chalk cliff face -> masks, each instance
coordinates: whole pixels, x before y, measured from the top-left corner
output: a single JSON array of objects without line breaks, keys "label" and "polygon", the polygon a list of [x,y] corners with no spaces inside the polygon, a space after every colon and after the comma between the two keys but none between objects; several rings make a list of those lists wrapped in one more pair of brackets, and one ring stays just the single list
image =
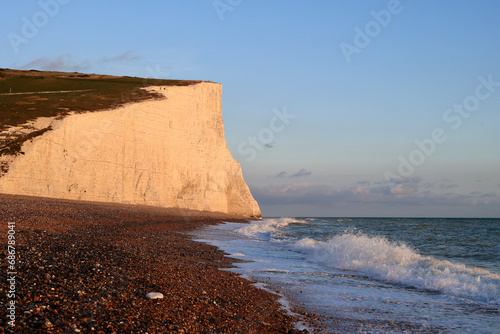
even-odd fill
[{"label": "chalk cliff face", "polygon": [[4,193],[81,200],[138,204],[220,212],[247,216],[260,217],[260,211],[245,182],[238,162],[232,158],[225,141],[222,118],[221,97],[222,88],[220,84],[203,82],[192,86],[160,86],[147,88],[162,93],[167,98],[131,104],[111,110],[82,114],[75,114],[51,122],[52,129],[22,146],[24,154],[16,157],[10,164],[8,172],[0,178],[0,192]]}]

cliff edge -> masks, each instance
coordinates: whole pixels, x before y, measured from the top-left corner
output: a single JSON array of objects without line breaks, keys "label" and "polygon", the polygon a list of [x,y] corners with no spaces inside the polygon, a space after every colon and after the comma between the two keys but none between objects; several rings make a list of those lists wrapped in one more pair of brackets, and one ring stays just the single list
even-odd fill
[{"label": "cliff edge", "polygon": [[227,213],[251,217],[260,217],[260,210],[243,178],[239,163],[232,156],[227,147],[224,136],[221,102],[222,86],[216,83],[201,82],[188,86],[158,86],[146,87],[148,91],[160,94],[162,98],[128,104],[115,109],[36,120],[37,127],[48,130],[22,143],[20,154],[10,156],[8,165],[0,179],[0,193],[92,201],[138,204]]}]

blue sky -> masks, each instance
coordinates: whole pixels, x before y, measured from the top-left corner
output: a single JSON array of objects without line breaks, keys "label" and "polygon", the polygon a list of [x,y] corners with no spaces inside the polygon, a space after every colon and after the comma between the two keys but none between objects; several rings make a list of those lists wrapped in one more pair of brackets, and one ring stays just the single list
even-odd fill
[{"label": "blue sky", "polygon": [[146,77],[211,80],[223,84],[223,105],[226,139],[233,156],[241,163],[244,175],[265,216],[403,216],[500,217],[500,26],[498,1],[341,1],[270,1],[250,0],[148,1],[41,0],[37,1],[2,1],[2,19],[0,23],[0,67],[70,71]]}]

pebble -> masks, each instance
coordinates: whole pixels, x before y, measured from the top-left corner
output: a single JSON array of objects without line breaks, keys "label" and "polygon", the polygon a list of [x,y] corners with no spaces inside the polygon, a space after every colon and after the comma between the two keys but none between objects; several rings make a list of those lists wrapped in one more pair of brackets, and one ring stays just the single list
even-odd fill
[{"label": "pebble", "polygon": [[164,297],[162,293],[156,292],[151,292],[146,295],[146,298],[151,299],[163,299]]},{"label": "pebble", "polygon": [[46,320],[43,326],[43,328],[49,328],[53,327],[53,324],[49,321],[51,320]]}]

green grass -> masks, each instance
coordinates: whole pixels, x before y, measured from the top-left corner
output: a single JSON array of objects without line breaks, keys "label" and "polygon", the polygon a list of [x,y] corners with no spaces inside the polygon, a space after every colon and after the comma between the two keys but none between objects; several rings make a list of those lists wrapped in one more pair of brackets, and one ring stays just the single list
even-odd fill
[{"label": "green grass", "polygon": [[11,93],[57,91],[90,90],[83,92],[19,95],[0,95],[0,132],[8,126],[15,126],[39,117],[52,117],[66,114],[67,110],[79,112],[94,111],[118,107],[126,103],[158,98],[158,94],[145,92],[140,88],[153,85],[185,86],[200,82],[196,81],[149,79],[133,77],[118,77],[72,73],[28,71],[19,71],[0,69],[0,94]]},{"label": "green grass", "polygon": [[[141,88],[154,85],[185,86],[201,82],[202,81],[171,80],[130,77],[121,77],[101,75],[59,72],[25,71],[5,69],[0,69],[0,95],[0,112],[0,133],[10,126],[18,126],[40,117],[64,117],[70,112],[92,112],[114,108],[130,102],[137,102],[151,99],[162,98],[161,94],[147,92]],[[0,139],[0,156],[6,154],[19,154],[23,142],[43,133],[49,129],[44,129],[26,134]],[[53,93],[42,93],[49,91],[81,91],[79,92]],[[35,94],[14,94],[33,92]]]},{"label": "green grass", "polygon": [[18,137],[18,138],[10,140],[6,145],[0,146],[0,156],[5,154],[8,155],[16,155],[21,150],[22,144],[26,141],[36,137],[52,129],[50,128],[52,127],[48,127],[40,130],[34,131],[26,135]]}]

